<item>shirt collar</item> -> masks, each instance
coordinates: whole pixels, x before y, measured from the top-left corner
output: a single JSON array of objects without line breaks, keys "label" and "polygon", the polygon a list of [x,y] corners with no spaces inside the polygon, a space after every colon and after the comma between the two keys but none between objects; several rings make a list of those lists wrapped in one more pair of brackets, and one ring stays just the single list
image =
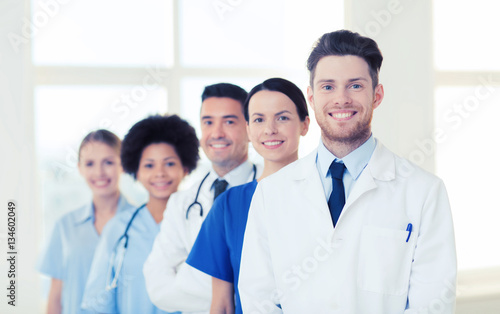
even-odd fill
[{"label": "shirt collar", "polygon": [[[95,208],[92,200],[91,202],[86,205],[81,209],[76,217],[76,224],[81,224],[89,220],[93,222],[95,221]],[[116,213],[117,213],[122,209],[127,207],[128,203],[125,197],[124,196],[120,194],[117,206],[117,210]]]},{"label": "shirt collar", "polygon": [[211,174],[211,190],[213,187],[213,182],[217,179],[223,179],[227,181],[228,185],[227,190],[231,187],[237,186],[249,182],[253,178],[254,170],[253,171],[254,165],[248,161],[246,161],[241,164],[222,177],[218,177],[216,173],[212,167]]},{"label": "shirt collar", "polygon": [[91,201],[91,202],[85,205],[79,212],[75,220],[76,224],[81,224],[89,220],[94,221],[95,221],[95,213],[93,201]]},{"label": "shirt collar", "polygon": [[329,168],[332,162],[336,160],[343,162],[352,178],[356,180],[368,163],[374,150],[376,146],[376,141],[372,134],[369,139],[359,147],[340,160],[334,155],[325,147],[324,143],[320,139],[320,144],[318,147],[317,158],[317,162],[319,165],[320,171],[322,176],[326,178],[329,173]]}]

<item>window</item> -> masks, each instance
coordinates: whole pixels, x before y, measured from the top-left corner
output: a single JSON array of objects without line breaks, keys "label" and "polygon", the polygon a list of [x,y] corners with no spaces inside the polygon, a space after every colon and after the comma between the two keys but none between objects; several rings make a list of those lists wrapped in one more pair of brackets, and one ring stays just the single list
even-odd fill
[{"label": "window", "polygon": [[[205,85],[226,81],[238,84],[248,90],[265,79],[272,77],[284,77],[294,82],[306,92],[309,77],[304,65],[312,45],[320,34],[344,27],[343,1],[331,1],[311,0],[306,8],[302,3],[286,1],[173,0],[119,1],[61,1],[32,0],[32,63],[35,71],[34,88],[34,101],[37,160],[39,165],[43,216],[43,236],[47,238],[57,217],[89,201],[90,193],[76,168],[78,146],[81,140],[88,132],[97,128],[108,128],[122,138],[134,123],[152,113],[176,113],[185,118],[199,131],[200,96]],[[146,192],[128,176],[122,176],[121,188],[125,195],[136,203],[144,202]],[[312,122],[308,137],[315,141],[302,140],[299,155],[304,156],[318,144],[319,128]],[[259,161],[260,157],[251,149],[249,158]],[[200,175],[195,172],[184,184],[188,184]],[[200,165],[201,172],[206,162]]]},{"label": "window", "polygon": [[33,26],[37,32],[33,42],[33,61],[35,65],[54,66],[128,67],[141,67],[148,65],[171,66],[173,62],[173,27],[172,20],[173,11],[172,0],[163,1],[159,0],[145,0],[140,2],[129,0],[117,0],[99,1],[95,0],[77,1],[55,1],[33,0]]},{"label": "window", "polygon": [[[32,26],[34,30],[32,59],[36,75],[34,90],[35,135],[38,163],[41,174],[44,221],[44,235],[49,235],[56,219],[64,213],[88,202],[90,194],[76,167],[79,144],[86,133],[99,128],[109,129],[122,138],[134,123],[150,114],[168,112],[167,67],[173,64],[173,1],[148,0],[140,5],[134,1],[73,1],[69,2],[32,0]],[[139,203],[144,201],[146,194],[129,176],[122,176],[121,188],[133,202]]]},{"label": "window", "polygon": [[[495,14],[500,8],[498,2],[483,0],[473,2],[444,0],[434,2],[435,63],[436,71],[435,108],[435,128],[441,135],[437,138],[436,169],[438,175],[445,180],[450,198],[454,219],[458,259],[458,265],[460,270],[500,266],[500,250],[490,249],[498,246],[499,236],[495,233],[497,222],[500,218],[500,208],[496,199],[498,187],[494,180],[500,173],[500,167],[498,163],[500,152],[495,141],[500,133],[500,128],[496,119],[500,113],[500,64],[497,59],[500,52],[500,43],[496,40],[492,40],[490,29],[499,29],[500,23]],[[483,8],[480,14],[470,14],[478,8]]]}]

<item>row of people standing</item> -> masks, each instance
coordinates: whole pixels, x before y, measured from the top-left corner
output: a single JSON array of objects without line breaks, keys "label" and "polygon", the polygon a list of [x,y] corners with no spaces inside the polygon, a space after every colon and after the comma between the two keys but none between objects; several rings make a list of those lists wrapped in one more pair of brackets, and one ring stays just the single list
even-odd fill
[{"label": "row of people standing", "polygon": [[[185,312],[205,312],[210,308],[213,313],[223,313],[230,308],[235,309],[234,296],[236,290],[236,309],[241,311],[237,290],[237,282],[240,257],[247,216],[254,189],[259,181],[298,159],[299,137],[306,135],[309,125],[309,118],[306,100],[299,88],[289,81],[277,77],[265,81],[252,89],[243,103],[227,100],[232,103],[233,112],[217,109],[217,102],[203,100],[201,113],[202,133],[221,125],[227,125],[225,133],[234,132],[233,139],[237,138],[236,132],[244,134],[245,124],[248,136],[254,148],[264,158],[264,168],[259,172],[246,161],[241,164],[236,162],[242,152],[246,155],[246,149],[230,155],[218,148],[229,144],[228,139],[219,135],[211,137],[204,149],[212,162],[214,170],[213,175],[207,174],[208,183],[200,182],[187,191],[174,194],[176,201],[168,204],[162,230],[156,240],[152,251],[143,269],[149,294],[153,302],[163,309],[171,311],[178,310]],[[232,188],[217,197],[215,189],[211,190],[210,186],[222,179],[226,179]],[[192,204],[199,190],[206,195],[198,208],[192,212]],[[240,178],[238,183],[234,184],[234,178]]]},{"label": "row of people standing", "polygon": [[[210,306],[211,278],[184,263],[215,198],[224,190],[250,182],[249,188],[254,189],[258,178],[266,176],[298,158],[299,137],[307,133],[309,122],[305,98],[299,88],[287,80],[274,78],[256,86],[247,99],[247,92],[235,85],[224,83],[207,86],[203,93],[201,110],[202,148],[212,164],[212,168],[201,181],[188,190],[175,193],[183,177],[195,168],[198,157],[198,140],[193,129],[177,116],[152,116],[139,122],[131,128],[120,147],[119,139],[109,131],[101,130],[89,134],[81,144],[79,166],[82,175],[88,172],[87,182],[93,193],[92,203],[85,207],[86,221],[85,229],[68,219],[83,210],[69,213],[59,220],[50,240],[50,247],[41,259],[39,270],[52,278],[49,302],[49,313],[75,313],[77,309],[84,313],[164,313],[160,308],[171,312],[182,311],[205,312]],[[149,202],[137,208],[131,206],[119,192],[118,183],[121,167],[145,187],[149,195]],[[97,205],[103,190],[109,195],[118,194],[121,203],[109,215],[118,214],[104,227]],[[248,145],[249,137],[257,151],[265,158],[265,169],[248,161]],[[115,150],[102,134],[115,138]],[[252,192],[245,197],[245,207],[248,211]],[[114,173],[109,175],[105,168],[110,166],[113,158]],[[239,231],[242,245],[244,224],[239,226]],[[162,233],[155,241],[163,219]],[[85,251],[80,250],[82,242],[89,248]],[[89,242],[89,233],[94,235],[93,242]],[[76,231],[79,235],[71,237],[70,233]],[[149,254],[148,259],[143,274],[143,265]],[[50,271],[49,267],[65,273]],[[223,189],[216,187],[222,181]],[[79,281],[73,278],[78,273]]]},{"label": "row of people standing", "polygon": [[[438,309],[442,313],[453,313],[456,260],[451,215],[445,189],[440,180],[390,152],[371,133],[372,112],[382,101],[385,92],[377,80],[383,57],[375,41],[349,31],[338,31],[322,35],[307,61],[311,76],[307,98],[313,109],[322,132],[318,149],[297,162],[299,137],[308,133],[309,119],[305,97],[294,84],[283,79],[270,79],[256,86],[248,95],[239,87],[229,84],[218,84],[207,87],[203,93],[200,117],[202,135],[200,143],[212,166],[209,172],[189,189],[175,193],[176,186],[161,203],[154,201],[138,208],[125,210],[110,221],[104,229],[93,260],[82,303],[85,310],[109,313],[161,313],[165,312],[210,313],[413,313]],[[151,199],[156,199],[156,189],[167,190],[168,182],[140,181],[141,163],[149,147],[161,146],[161,140],[149,142],[140,137],[132,143],[143,148],[125,153],[136,156],[138,163],[123,168],[146,186]],[[264,158],[264,170],[248,162],[248,140]],[[168,141],[182,168],[181,178],[192,169],[185,165],[177,146]],[[164,161],[168,154],[147,157],[148,162]],[[128,136],[133,132],[135,125],[124,139],[123,159]]]},{"label": "row of people standing", "polygon": [[[92,193],[92,201],[82,208],[64,215],[56,224],[46,250],[38,263],[38,270],[52,278],[48,303],[48,313],[69,313],[122,312],[123,308],[139,309],[147,311],[155,307],[149,302],[140,302],[141,299],[123,298],[117,292],[123,293],[124,283],[131,292],[145,292],[142,276],[142,264],[150,250],[155,237],[167,202],[171,194],[175,192],[183,177],[194,169],[199,158],[198,151],[199,143],[194,129],[186,122],[175,116],[151,116],[134,125],[125,137],[122,144],[117,136],[106,130],[98,130],[87,135],[80,145],[78,167]],[[148,202],[138,208],[129,204],[119,191],[118,182],[122,171],[131,175],[144,186],[148,193]],[[91,284],[99,288],[89,290],[89,298],[97,297],[91,308],[82,303],[85,287]],[[125,242],[130,251],[125,253],[120,246]],[[120,248],[120,252],[116,255],[113,247]],[[120,277],[119,267],[125,276]],[[102,278],[103,282],[102,290],[99,285]],[[115,263],[120,264],[117,269]]]}]

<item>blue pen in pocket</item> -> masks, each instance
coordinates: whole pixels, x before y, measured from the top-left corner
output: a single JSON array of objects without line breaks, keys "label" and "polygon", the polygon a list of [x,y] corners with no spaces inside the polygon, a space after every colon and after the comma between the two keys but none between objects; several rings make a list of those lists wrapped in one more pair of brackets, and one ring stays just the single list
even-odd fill
[{"label": "blue pen in pocket", "polygon": [[408,236],[406,240],[406,242],[408,242],[411,235],[412,229],[412,225],[410,222],[407,227],[406,231],[408,231]]}]

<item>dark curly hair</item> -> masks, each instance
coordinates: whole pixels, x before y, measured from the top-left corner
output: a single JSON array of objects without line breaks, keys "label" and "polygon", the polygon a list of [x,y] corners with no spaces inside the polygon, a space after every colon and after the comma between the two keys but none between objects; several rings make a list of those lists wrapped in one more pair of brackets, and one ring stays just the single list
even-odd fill
[{"label": "dark curly hair", "polygon": [[146,118],[136,123],[129,131],[122,142],[121,157],[122,165],[125,172],[136,178],[137,173],[141,156],[144,149],[151,144],[166,143],[173,146],[181,161],[182,165],[190,172],[195,169],[199,158],[199,141],[193,128],[187,122],[176,115],[154,115]]}]

